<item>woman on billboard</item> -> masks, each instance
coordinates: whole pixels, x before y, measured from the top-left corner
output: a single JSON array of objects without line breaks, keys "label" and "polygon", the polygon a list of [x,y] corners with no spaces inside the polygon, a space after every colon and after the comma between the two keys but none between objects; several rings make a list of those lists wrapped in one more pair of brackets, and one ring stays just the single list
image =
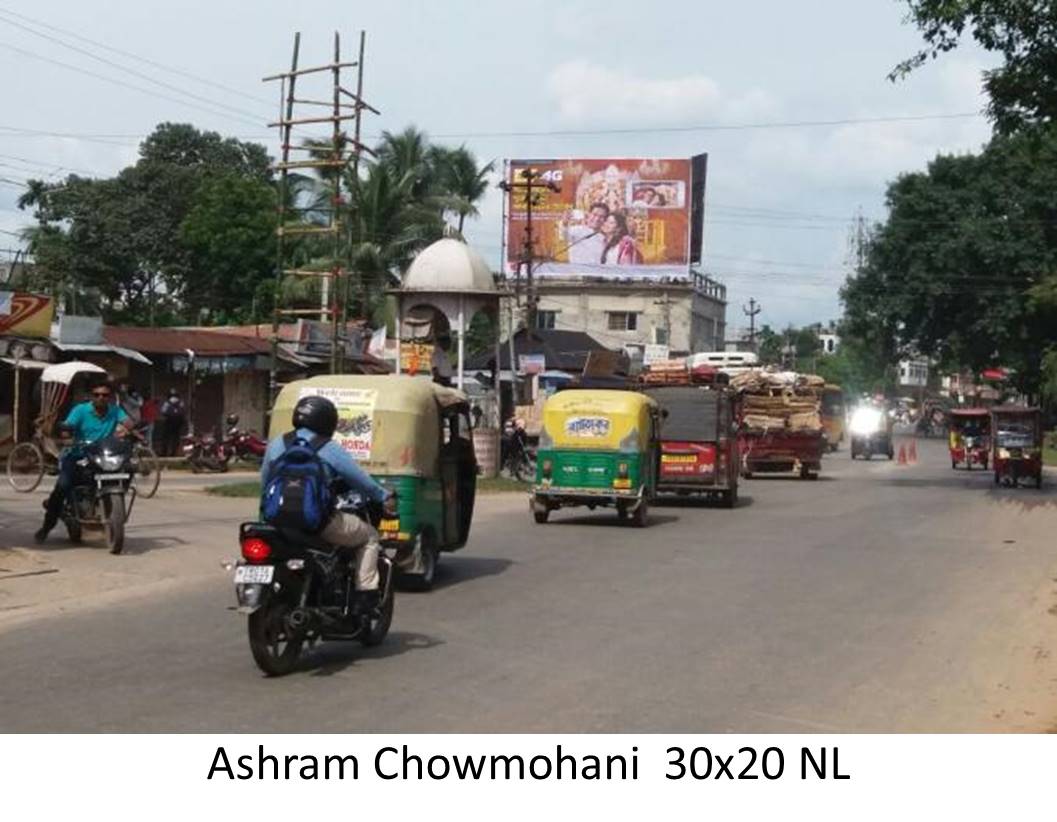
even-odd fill
[{"label": "woman on billboard", "polygon": [[642,258],[629,228],[628,221],[625,213],[621,211],[612,211],[606,218],[600,229],[605,241],[600,261],[603,264],[614,264],[619,266],[642,265]]}]

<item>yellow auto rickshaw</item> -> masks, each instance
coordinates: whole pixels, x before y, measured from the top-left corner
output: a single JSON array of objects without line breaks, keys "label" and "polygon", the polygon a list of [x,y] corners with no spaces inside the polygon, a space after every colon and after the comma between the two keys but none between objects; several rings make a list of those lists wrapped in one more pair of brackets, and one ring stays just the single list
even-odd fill
[{"label": "yellow auto rickshaw", "polygon": [[554,394],[544,403],[531,508],[536,522],[546,523],[551,512],[563,507],[586,506],[592,510],[598,506],[615,506],[619,518],[640,527],[646,524],[649,503],[655,496],[658,465],[658,435],[659,405],[651,398],[636,391],[569,389]]},{"label": "yellow auto rickshaw", "polygon": [[428,378],[399,375],[323,375],[286,384],[278,396],[272,414],[269,434],[272,438],[291,430],[293,408],[302,396],[323,395],[335,403],[340,417],[334,438],[377,481],[398,494],[398,517],[382,519],[379,529],[384,545],[396,548],[396,561],[404,586],[428,591],[433,584],[440,552],[457,550],[467,542],[474,508],[477,469],[473,445],[469,403],[463,393],[436,384]]},{"label": "yellow auto rickshaw", "polygon": [[821,391],[820,404],[820,415],[828,449],[832,452],[837,451],[845,436],[846,420],[846,411],[844,393],[839,385],[826,384]]}]

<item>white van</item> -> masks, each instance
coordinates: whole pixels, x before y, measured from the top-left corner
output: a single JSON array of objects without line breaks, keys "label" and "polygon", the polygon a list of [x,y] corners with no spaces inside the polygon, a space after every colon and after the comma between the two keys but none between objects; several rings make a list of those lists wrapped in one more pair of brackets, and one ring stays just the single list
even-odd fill
[{"label": "white van", "polygon": [[758,355],[752,352],[738,352],[716,351],[714,352],[704,352],[692,354],[687,357],[687,364],[690,369],[702,365],[707,365],[732,375],[758,367]]}]

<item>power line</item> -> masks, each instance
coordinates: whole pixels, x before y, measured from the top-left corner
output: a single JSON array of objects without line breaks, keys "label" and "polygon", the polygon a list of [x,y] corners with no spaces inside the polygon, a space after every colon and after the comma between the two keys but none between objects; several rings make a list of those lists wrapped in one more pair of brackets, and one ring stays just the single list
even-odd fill
[{"label": "power line", "polygon": [[198,109],[209,113],[256,124],[257,120],[233,112],[233,110],[215,110],[200,104],[167,95],[129,83],[68,63],[41,55],[37,53],[8,43],[0,42],[0,46],[16,53],[57,66],[122,87],[182,105]]},{"label": "power line", "polygon": [[602,129],[581,129],[492,132],[437,133],[430,135],[436,139],[498,138],[515,137],[563,137],[634,134],[681,133],[689,132],[755,130],[791,128],[830,127],[835,126],[960,119],[984,117],[979,111],[958,113],[917,115],[887,116],[867,118],[850,118],[819,120],[780,121],[772,122],[732,124],[707,124],[684,126],[654,127],[633,127]]},{"label": "power line", "polygon": [[254,113],[218,102],[157,79],[108,59],[97,55],[89,51],[33,29],[0,16],[0,21],[14,27],[56,44],[108,66],[112,67],[138,78],[204,103],[246,115],[251,118],[257,117]]},{"label": "power line", "polygon": [[228,86],[208,78],[204,78],[184,70],[169,66],[142,56],[81,36],[70,30],[55,26],[0,6],[0,14],[26,21],[45,29],[61,33],[80,41],[159,69],[194,81],[268,106],[273,106],[272,102],[240,90]]}]

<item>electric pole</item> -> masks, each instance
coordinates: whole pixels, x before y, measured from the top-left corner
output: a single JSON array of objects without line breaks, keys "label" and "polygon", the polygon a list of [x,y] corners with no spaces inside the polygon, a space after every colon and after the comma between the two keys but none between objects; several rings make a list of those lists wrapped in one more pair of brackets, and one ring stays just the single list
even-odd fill
[{"label": "electric pole", "polygon": [[518,266],[519,272],[524,267],[526,287],[526,325],[530,332],[535,328],[538,299],[536,295],[533,276],[534,244],[532,213],[540,188],[560,193],[560,186],[548,179],[542,179],[541,173],[530,168],[526,168],[518,173],[521,179],[515,182],[505,180],[499,183],[499,188],[508,193],[515,190],[524,191],[526,214],[526,226],[522,248],[522,254]]},{"label": "electric pole", "polygon": [[755,337],[756,333],[755,328],[755,318],[762,310],[761,306],[756,302],[754,298],[750,298],[749,307],[743,306],[743,313],[749,317],[750,326],[749,341],[751,349],[755,352],[756,348]]}]

